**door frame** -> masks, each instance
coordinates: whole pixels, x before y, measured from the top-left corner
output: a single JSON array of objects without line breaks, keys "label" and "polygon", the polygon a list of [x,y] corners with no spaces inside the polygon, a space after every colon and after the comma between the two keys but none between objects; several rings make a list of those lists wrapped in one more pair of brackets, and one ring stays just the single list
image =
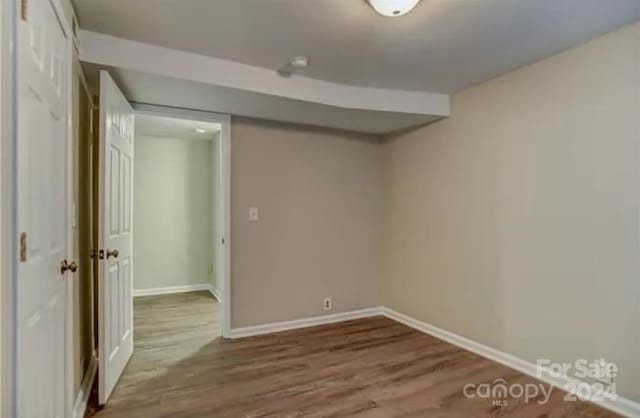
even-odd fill
[{"label": "door frame", "polygon": [[[231,212],[231,116],[212,112],[157,105],[144,104],[135,102],[130,102],[135,113],[144,115],[170,117],[203,122],[217,123],[221,125],[219,145],[220,164],[219,173],[220,190],[223,197],[222,202],[216,205],[221,218],[222,236],[217,240],[222,252],[221,256],[222,264],[216,267],[222,278],[222,307],[221,314],[222,338],[230,338],[231,322],[231,224],[230,216]],[[220,240],[224,240],[222,246]]]},{"label": "door frame", "polygon": [[16,270],[14,256],[17,242],[15,229],[15,185],[16,173],[15,155],[16,149],[14,108],[15,110],[15,48],[11,47],[15,39],[15,28],[16,0],[0,0],[3,11],[0,16],[0,76],[0,143],[0,302],[0,416],[14,416],[15,375],[15,342],[14,287]]}]

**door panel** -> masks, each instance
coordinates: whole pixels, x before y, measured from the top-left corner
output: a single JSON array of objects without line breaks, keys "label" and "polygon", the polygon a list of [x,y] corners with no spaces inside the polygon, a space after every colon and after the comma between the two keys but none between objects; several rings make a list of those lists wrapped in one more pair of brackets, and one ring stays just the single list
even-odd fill
[{"label": "door panel", "polygon": [[26,21],[22,19],[18,22],[17,75],[18,120],[17,131],[17,189],[18,199],[17,222],[21,243],[19,251],[17,294],[17,417],[63,418],[65,411],[64,341],[65,331],[65,276],[61,272],[61,263],[66,257],[67,239],[67,205],[69,193],[66,174],[68,137],[65,123],[67,112],[67,100],[65,96],[65,75],[69,69],[63,66],[67,50],[66,37],[49,0],[30,0],[27,6]]},{"label": "door panel", "polygon": [[119,230],[119,210],[118,212],[119,188],[120,184],[119,179],[119,162],[120,158],[119,156],[120,152],[116,147],[112,146],[109,150],[109,174],[110,178],[109,181],[110,185],[109,198],[109,208],[113,208],[116,210],[109,210],[110,219],[109,228],[110,233],[108,237],[112,238],[117,237]]},{"label": "door panel", "polygon": [[102,193],[100,201],[100,225],[99,238],[104,256],[100,263],[99,298],[99,324],[100,372],[99,399],[102,404],[106,403],[133,352],[132,280],[131,276],[132,268],[132,190],[134,116],[129,104],[107,72],[102,71],[100,79],[101,84],[100,103],[100,162],[102,168],[100,174],[100,189]]},{"label": "door panel", "polygon": [[123,213],[122,214],[122,234],[131,234],[131,223],[132,219],[131,202],[132,197],[131,186],[133,183],[132,172],[131,168],[132,164],[131,158],[125,154],[121,160],[122,172],[121,174],[122,178],[122,185],[123,189],[122,198],[123,199],[122,206]]}]

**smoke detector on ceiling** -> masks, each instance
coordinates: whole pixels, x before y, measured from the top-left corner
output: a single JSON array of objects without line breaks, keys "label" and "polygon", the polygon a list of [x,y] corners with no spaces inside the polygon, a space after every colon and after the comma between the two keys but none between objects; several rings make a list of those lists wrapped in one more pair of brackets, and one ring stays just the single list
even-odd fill
[{"label": "smoke detector on ceiling", "polygon": [[308,67],[310,59],[306,56],[295,56],[290,58],[286,64],[286,65],[276,71],[281,77],[290,77],[294,72],[303,70]]},{"label": "smoke detector on ceiling", "polygon": [[306,68],[309,64],[309,58],[305,56],[295,56],[291,58],[290,57],[289,64],[290,66],[295,69],[302,69]]},{"label": "smoke detector on ceiling", "polygon": [[389,17],[398,17],[408,13],[416,7],[420,0],[368,0],[369,3],[375,11],[384,16]]}]

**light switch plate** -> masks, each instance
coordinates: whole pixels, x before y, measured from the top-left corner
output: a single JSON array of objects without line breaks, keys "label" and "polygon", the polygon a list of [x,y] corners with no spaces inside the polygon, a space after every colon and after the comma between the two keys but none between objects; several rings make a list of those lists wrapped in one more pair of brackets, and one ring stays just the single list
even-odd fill
[{"label": "light switch plate", "polygon": [[252,222],[258,221],[259,217],[258,207],[250,207],[249,209],[248,220]]}]

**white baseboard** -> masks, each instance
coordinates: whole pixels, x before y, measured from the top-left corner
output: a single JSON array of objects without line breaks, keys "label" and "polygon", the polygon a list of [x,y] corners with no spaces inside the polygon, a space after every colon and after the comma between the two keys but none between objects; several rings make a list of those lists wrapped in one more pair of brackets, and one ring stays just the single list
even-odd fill
[{"label": "white baseboard", "polygon": [[212,285],[209,285],[209,289],[208,289],[213,296],[219,301],[217,302],[222,302],[222,295],[221,291]]},{"label": "white baseboard", "polygon": [[157,288],[141,289],[134,289],[133,294],[134,297],[147,296],[160,295],[180,293],[184,293],[198,291],[211,291],[212,285],[204,283],[206,284],[200,284],[180,286],[162,287]]},{"label": "white baseboard", "polygon": [[[558,378],[546,373],[538,377],[536,365],[528,361],[461,336],[426,323],[388,308],[381,308],[381,314],[393,320],[467,350],[545,382],[562,390],[566,390],[567,384],[579,382],[571,378]],[[640,403],[619,396],[616,400],[607,399],[600,401],[592,402],[604,408],[624,416],[633,417],[640,417]]]},{"label": "white baseboard", "polygon": [[88,367],[75,402],[72,413],[72,418],[83,418],[86,410],[92,387],[96,374],[98,365],[97,358],[94,353]]},{"label": "white baseboard", "polygon": [[339,313],[287,321],[271,323],[261,325],[235,328],[230,329],[230,338],[240,338],[252,336],[272,333],[303,328],[346,321],[379,315],[381,311],[379,307]]}]

